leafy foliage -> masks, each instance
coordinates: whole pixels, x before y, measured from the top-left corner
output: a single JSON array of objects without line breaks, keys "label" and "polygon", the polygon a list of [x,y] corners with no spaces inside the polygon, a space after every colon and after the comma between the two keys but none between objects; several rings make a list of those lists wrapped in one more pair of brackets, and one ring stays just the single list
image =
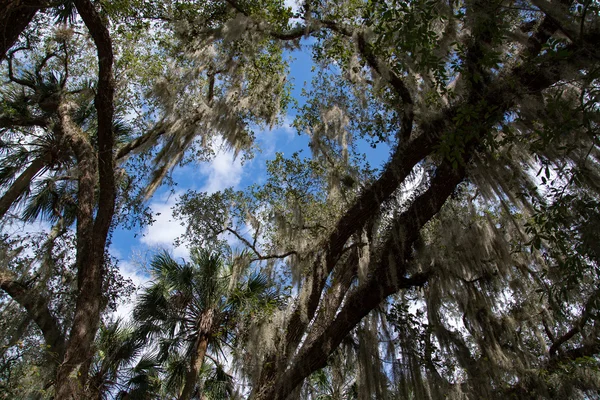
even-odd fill
[{"label": "leafy foliage", "polygon": [[[0,391],[4,397],[108,398],[230,398],[249,396],[254,399],[449,398],[595,398],[600,387],[598,357],[600,353],[598,241],[600,161],[598,119],[600,19],[596,0],[523,0],[303,1],[295,12],[281,0],[65,2],[27,2],[0,2],[12,19],[0,18],[3,52],[0,56],[0,222],[2,229],[0,280]],[[283,122],[290,104],[297,104],[294,126],[309,148],[290,154],[279,152],[267,163],[265,180],[244,189],[207,194],[189,191],[179,198],[175,213],[187,228],[180,242],[194,249],[190,260],[176,260],[167,252],[157,253],[149,265],[152,282],[140,292],[131,326],[108,315],[130,288],[107,251],[113,228],[143,225],[151,220],[146,202],[162,184],[175,184],[171,171],[178,165],[210,160],[219,145],[249,159],[255,149],[254,131]],[[300,100],[292,99],[287,56],[302,46],[313,52],[315,78]],[[44,234],[26,233],[24,224],[44,222]],[[385,154],[385,163],[371,155]]]}]

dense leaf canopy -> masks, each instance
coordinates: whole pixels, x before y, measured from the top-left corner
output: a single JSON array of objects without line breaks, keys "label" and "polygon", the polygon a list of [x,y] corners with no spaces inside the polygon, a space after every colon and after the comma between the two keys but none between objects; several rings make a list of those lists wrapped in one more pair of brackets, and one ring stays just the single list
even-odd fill
[{"label": "dense leaf canopy", "polygon": [[[0,398],[119,399],[145,398],[359,399],[599,398],[600,388],[600,141],[600,4],[595,0],[305,0],[292,9],[279,0],[144,1],[140,0],[0,0],[0,255]],[[109,255],[111,235],[117,228],[139,229],[153,220],[147,203],[161,186],[175,185],[173,168],[212,160],[217,143],[248,160],[258,148],[254,132],[280,125],[293,108],[295,131],[309,143],[305,152],[277,155],[266,164],[267,177],[246,188],[208,193],[190,190],[179,197],[173,213],[187,229],[179,242],[192,250],[188,262],[158,251],[149,263],[150,280],[138,293],[131,322],[113,318],[113,311],[135,288],[119,274],[118,261]],[[300,99],[292,98],[294,79],[289,76],[289,58],[299,47],[311,50],[314,78]],[[371,157],[371,147],[387,155],[383,165]],[[31,223],[46,227],[42,233],[27,233]]]}]

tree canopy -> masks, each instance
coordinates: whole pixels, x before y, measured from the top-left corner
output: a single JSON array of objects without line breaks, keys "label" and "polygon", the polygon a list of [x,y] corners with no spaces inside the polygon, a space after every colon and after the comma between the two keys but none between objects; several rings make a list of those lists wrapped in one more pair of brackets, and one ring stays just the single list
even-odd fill
[{"label": "tree canopy", "polygon": [[[0,0],[0,212],[2,264],[0,268],[0,398],[137,398],[366,399],[597,398],[600,392],[600,236],[599,100],[600,90],[600,4],[594,0],[305,0],[293,9],[281,0],[144,1],[138,0]],[[119,260],[110,255],[111,235],[118,228],[138,229],[153,221],[147,203],[161,186],[177,185],[171,173],[178,165],[202,163],[214,157],[213,143],[220,143],[244,159],[257,152],[255,131],[280,125],[294,108],[294,129],[307,141],[307,152],[279,153],[266,164],[267,176],[248,187],[208,193],[191,189],[179,197],[174,212],[187,231],[179,241],[193,250],[190,262],[159,251],[150,263],[151,281],[142,288],[129,323],[112,317],[116,304],[135,288],[118,272]],[[311,50],[314,78],[301,99],[293,98],[288,58],[300,47]],[[380,168],[368,149],[379,149],[388,157]],[[46,231],[28,234],[24,225],[40,223]]]}]

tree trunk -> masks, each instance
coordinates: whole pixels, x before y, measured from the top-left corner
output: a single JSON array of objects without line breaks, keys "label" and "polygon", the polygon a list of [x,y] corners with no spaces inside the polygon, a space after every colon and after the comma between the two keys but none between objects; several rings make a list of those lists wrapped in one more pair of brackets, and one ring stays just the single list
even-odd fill
[{"label": "tree trunk", "polygon": [[101,310],[101,289],[103,276],[104,249],[105,243],[101,243],[101,250],[94,244],[93,216],[95,201],[97,162],[94,149],[86,136],[76,124],[71,120],[72,105],[64,100],[58,108],[63,136],[64,134],[76,154],[78,174],[78,204],[76,229],[77,241],[76,263],[77,269],[78,290],[75,313],[65,354],[65,358],[57,373],[56,399],[73,399],[82,397],[82,386],[77,381],[86,373],[79,368],[91,357],[91,348],[96,332]]},{"label": "tree trunk", "polygon": [[32,20],[35,15],[43,3],[41,0],[0,0],[0,62],[4,59],[8,50],[14,45],[20,35]]},{"label": "tree trunk", "polygon": [[197,383],[198,375],[203,364],[207,349],[210,333],[212,330],[214,311],[211,309],[206,311],[201,315],[197,325],[198,329],[198,336],[195,343],[195,348],[191,358],[189,368],[185,380],[185,384],[180,396],[179,395],[179,400],[189,400],[194,393],[194,389]]},{"label": "tree trunk", "polygon": [[178,400],[189,400],[193,395],[199,372],[203,364],[204,357],[205,357],[208,344],[208,338],[205,334],[198,337],[195,347],[196,348],[190,363],[190,367],[186,375],[184,387]]},{"label": "tree trunk", "polygon": [[27,191],[33,178],[43,169],[46,164],[46,157],[41,156],[33,160],[33,161],[20,175],[0,199],[0,219],[2,219],[6,213],[18,198]]},{"label": "tree trunk", "polygon": [[[88,139],[71,120],[69,106],[63,103],[58,109],[64,129],[76,154],[80,171],[78,197],[79,208],[77,219],[77,253],[76,260],[78,280],[78,292],[74,319],[66,351],[65,360],[57,374],[56,399],[83,399],[88,376],[90,361],[93,354],[93,345],[104,303],[102,288],[104,272],[104,255],[108,234],[115,211],[116,192],[113,155],[114,145],[113,120],[114,114],[114,87],[113,65],[114,57],[110,33],[95,7],[89,0],[74,0],[75,6],[90,33],[97,49],[98,65],[98,87],[94,102],[98,117],[97,154]],[[96,182],[98,186],[98,206],[95,220],[94,214]]]}]

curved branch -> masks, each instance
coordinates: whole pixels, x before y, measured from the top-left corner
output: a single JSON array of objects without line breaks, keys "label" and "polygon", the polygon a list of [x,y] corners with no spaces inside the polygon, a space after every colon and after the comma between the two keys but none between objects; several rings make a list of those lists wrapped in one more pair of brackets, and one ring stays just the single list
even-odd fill
[{"label": "curved branch", "polygon": [[409,277],[406,276],[410,258],[411,247],[416,239],[421,228],[436,214],[459,183],[464,179],[466,172],[464,166],[454,170],[448,161],[438,168],[438,172],[427,191],[417,198],[409,208],[397,219],[383,248],[382,254],[366,283],[358,287],[348,295],[344,304],[335,317],[315,340],[305,344],[290,364],[290,368],[276,382],[269,396],[274,399],[284,399],[306,376],[325,365],[328,357],[337,347],[350,330],[365,316],[386,298],[400,289],[424,285],[427,280],[427,274],[420,273]]},{"label": "curved branch", "polygon": [[116,162],[122,162],[126,160],[129,155],[146,147],[146,145],[151,144],[155,140],[161,136],[165,134],[166,130],[161,126],[163,125],[159,124],[157,126],[144,134],[129,142],[124,145],[118,149],[115,155]]},{"label": "curved branch", "polygon": [[87,0],[76,0],[75,4],[92,37],[97,49],[99,66],[98,75],[98,88],[95,99],[95,106],[98,116],[98,168],[100,189],[99,194],[99,201],[100,206],[94,225],[96,243],[101,245],[103,253],[107,234],[111,223],[114,212],[116,191],[114,171],[114,159],[113,155],[114,145],[113,125],[115,85],[113,73],[113,65],[114,57],[110,33],[92,3]]},{"label": "curved branch", "polygon": [[[95,99],[98,123],[97,132],[97,163],[99,189],[98,194],[98,207],[95,220],[93,216],[94,198],[96,176],[90,174],[93,154],[78,158],[78,164],[87,166],[87,170],[79,179],[79,188],[78,199],[79,203],[77,235],[78,247],[76,262],[77,266],[78,292],[74,317],[64,361],[57,374],[57,384],[56,393],[58,398],[69,398],[76,397],[88,378],[90,355],[103,307],[102,288],[104,269],[104,257],[107,237],[115,211],[116,191],[114,171],[114,137],[113,130],[115,86],[113,72],[113,62],[114,58],[110,34],[105,24],[92,3],[88,0],[75,0],[75,6],[88,29],[97,49],[98,65],[98,87]],[[79,367],[79,382],[77,384],[71,376],[72,371]]]},{"label": "curved branch", "polygon": [[12,61],[14,54],[19,51],[22,50],[30,49],[29,44],[26,46],[20,47],[16,49],[11,50],[8,55],[7,59],[8,63],[8,77],[10,82],[16,83],[20,85],[28,87],[34,91],[37,89],[34,82],[30,80],[26,79],[22,79],[14,76]]},{"label": "curved branch", "polygon": [[554,340],[549,350],[550,357],[555,357],[561,346],[572,338],[578,333],[580,333],[588,321],[591,315],[592,310],[598,308],[596,304],[600,296],[600,289],[598,289],[592,293],[586,302],[582,315],[573,328],[560,337]]},{"label": "curved branch", "polygon": [[0,269],[0,288],[27,311],[27,315],[33,320],[40,329],[47,345],[49,345],[51,351],[56,356],[52,359],[58,363],[61,361],[65,350],[65,339],[56,318],[52,314],[48,307],[49,300],[36,290],[32,289],[18,281],[11,272]]},{"label": "curved branch", "polygon": [[40,8],[45,6],[44,0],[0,0],[0,26],[0,62],[4,59],[8,50],[13,46],[21,34],[33,19],[35,15]]},{"label": "curved branch", "polygon": [[274,259],[283,259],[289,256],[299,254],[295,251],[289,251],[285,253],[279,254],[270,254],[264,255],[259,252],[255,245],[254,245],[248,240],[241,235],[234,229],[227,227],[229,228],[225,228],[225,231],[229,232],[235,236],[239,240],[245,244],[250,250],[256,254],[256,257],[250,259],[250,262],[267,260]]}]

